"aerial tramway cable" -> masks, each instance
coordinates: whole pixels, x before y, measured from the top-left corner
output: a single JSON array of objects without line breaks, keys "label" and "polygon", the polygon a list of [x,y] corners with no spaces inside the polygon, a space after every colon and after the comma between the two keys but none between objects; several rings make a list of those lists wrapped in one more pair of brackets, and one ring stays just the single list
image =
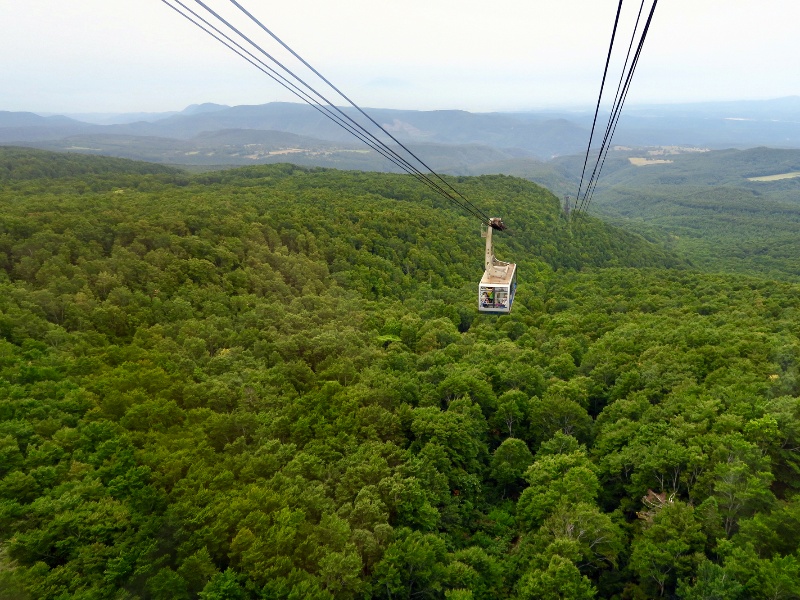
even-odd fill
[{"label": "aerial tramway cable", "polygon": [[[630,58],[630,54],[634,43],[645,0],[642,0],[639,9],[632,33],[631,37],[612,106],[614,107],[604,133],[603,141],[598,155],[603,156],[603,149],[608,141],[615,115],[621,107],[619,104],[620,97],[620,93],[623,88],[623,83]],[[595,183],[605,161],[604,155],[602,161],[595,164],[584,195],[584,200],[591,195],[589,191]],[[589,142],[581,183],[582,184],[591,145],[594,128],[594,122],[593,127]],[[599,96],[595,114],[595,123],[596,121],[600,104],[600,98]],[[620,1],[617,14],[617,23],[619,18],[619,12],[622,6],[622,1]],[[610,59],[612,49],[610,45],[608,57]],[[600,96],[602,96],[603,90],[603,84],[601,84]],[[579,184],[578,198],[580,198],[580,192],[581,188]],[[608,58],[606,64],[606,72],[608,68]],[[614,37],[612,33],[612,47],[613,45]],[[617,26],[615,21],[615,32]]]},{"label": "aerial tramway cable", "polygon": [[619,0],[613,29],[608,51],[599,94],[598,97],[594,117],[590,134],[588,146],[578,190],[576,200],[580,200],[580,195],[587,164],[592,141],[596,125],[605,82],[611,58],[613,46],[623,3],[623,0]]},{"label": "aerial tramway cable", "polygon": [[[304,101],[391,161],[401,169],[410,174],[435,191],[479,219],[483,218],[464,206],[413,165],[336,107],[279,61],[245,36],[202,2],[197,2],[244,39],[327,103],[327,107],[267,65],[264,61],[258,58],[205,19],[187,7],[179,0],[174,1],[209,27],[220,34],[218,35],[207,29],[193,18],[169,4],[166,0],[161,0],[167,5],[205,32],[246,60]],[[338,111],[343,117],[351,122],[352,126],[331,111],[328,107]],[[220,35],[225,37],[231,44],[221,39]],[[240,49],[232,48],[231,43]],[[252,57],[244,56],[243,52]],[[362,132],[356,131],[358,127]]]},{"label": "aerial tramway cable", "polygon": [[[165,0],[161,0],[169,7],[240,56],[315,109],[329,118],[335,121],[346,130],[402,169],[406,168],[397,157],[393,156],[380,146],[369,139],[326,107],[317,102],[303,90],[284,77],[229,36],[188,7],[179,0],[172,0],[183,8],[188,14],[181,12]],[[205,27],[188,15],[192,15],[206,26]]]},{"label": "aerial tramway cable", "polygon": [[172,0],[184,9],[185,13],[165,0],[161,1],[202,30],[243,58],[325,116],[379,153],[401,169],[416,178],[431,189],[471,215],[486,223],[491,219],[439,175],[409,149],[394,137],[327,79],[261,23],[238,2],[231,0],[232,4],[272,37],[310,70],[397,144],[410,156],[426,169],[436,181],[343,111],[291,70],[216,12],[200,0],[193,0],[237,36],[251,46],[301,84],[308,92],[289,80],[215,26],[177,0]]},{"label": "aerial tramway cable", "polygon": [[622,0],[620,0],[616,17],[602,82],[589,141],[587,148],[585,161],[576,199],[576,213],[585,214],[596,189],[598,179],[603,167],[610,148],[610,143],[616,130],[623,106],[630,88],[631,81],[639,61],[644,43],[651,24],[658,0],[653,1],[647,20],[643,28],[634,56],[629,65],[630,53],[635,39],[644,5],[645,0],[641,3],[625,60],[604,136],[588,183],[581,200],[581,193],[592,142],[595,126],[604,89],[606,77],[622,6]]},{"label": "aerial tramway cable", "polygon": [[[615,107],[611,115],[600,151],[601,157],[599,164],[595,166],[587,191],[588,198],[584,204],[587,209],[594,195],[601,170],[605,163],[610,147],[610,142],[614,134],[621,115],[622,107],[627,97],[632,79],[634,73],[639,61],[646,36],[649,29],[656,6],[658,0],[654,0],[635,53],[630,69],[625,77],[625,81],[622,87],[622,94],[619,98],[618,103],[615,99]],[[643,0],[640,9],[640,15],[644,4]],[[637,26],[639,19],[637,16]]]},{"label": "aerial tramway cable", "polygon": [[300,56],[248,11],[236,0],[229,1],[238,8],[263,30],[300,61],[310,70],[334,90],[353,107],[421,164],[442,183],[458,196],[468,206],[480,214],[484,221],[488,221],[489,217],[483,213],[476,207],[451,185],[440,176],[423,161],[418,157],[414,153],[363,110],[337,87]]}]

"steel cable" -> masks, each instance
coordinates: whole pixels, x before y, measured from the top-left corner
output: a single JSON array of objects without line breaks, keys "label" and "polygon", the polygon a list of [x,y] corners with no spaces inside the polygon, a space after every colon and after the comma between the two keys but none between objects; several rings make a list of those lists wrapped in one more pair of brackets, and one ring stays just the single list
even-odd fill
[{"label": "steel cable", "polygon": [[288,50],[313,72],[385,133],[440,181],[458,196],[456,197],[363,126],[330,102],[327,98],[211,8],[200,0],[194,1],[242,40],[249,44],[297,81],[311,93],[305,91],[272,68],[228,35],[186,6],[179,0],[172,0],[193,16],[183,12],[165,0],[161,1],[195,25],[267,75],[288,90],[397,166],[464,211],[486,223],[490,218],[474,205],[405,146],[383,128],[332,84],[258,21],[238,3],[234,2],[237,7]]}]

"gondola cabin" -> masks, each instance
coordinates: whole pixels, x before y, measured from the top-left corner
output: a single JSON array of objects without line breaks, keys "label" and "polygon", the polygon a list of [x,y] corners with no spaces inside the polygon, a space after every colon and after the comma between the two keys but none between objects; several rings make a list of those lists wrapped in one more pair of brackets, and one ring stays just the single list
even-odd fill
[{"label": "gondola cabin", "polygon": [[480,312],[500,314],[510,313],[513,303],[516,287],[516,264],[499,261],[495,258],[493,249],[492,234],[494,229],[502,230],[506,228],[500,218],[492,218],[482,231],[482,236],[486,238],[485,265],[485,271],[479,285],[478,294],[478,308]]}]

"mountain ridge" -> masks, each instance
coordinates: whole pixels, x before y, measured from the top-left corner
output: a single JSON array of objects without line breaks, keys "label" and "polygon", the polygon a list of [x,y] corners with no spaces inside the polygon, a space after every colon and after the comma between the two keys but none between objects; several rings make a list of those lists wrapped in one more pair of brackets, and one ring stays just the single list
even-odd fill
[{"label": "mountain ridge", "polygon": [[[163,118],[105,125],[86,123],[63,117],[38,117],[32,113],[0,113],[0,144],[55,142],[74,135],[100,134],[166,138],[188,140],[203,133],[231,129],[246,129],[280,131],[336,143],[357,143],[351,135],[311,107],[301,104],[276,102],[259,105],[228,106],[212,104],[193,105],[176,114],[164,114]],[[681,145],[713,148],[770,146],[777,147],[800,147],[800,96],[773,100],[681,105],[656,105],[627,108],[616,134],[614,143],[633,146]],[[522,113],[472,113],[460,110],[417,111],[378,108],[366,110],[401,142],[426,142],[451,145],[480,144],[501,150],[517,148],[540,160],[585,152],[593,115],[587,111],[545,111]],[[347,108],[342,113],[352,118],[360,117],[355,110]]]}]

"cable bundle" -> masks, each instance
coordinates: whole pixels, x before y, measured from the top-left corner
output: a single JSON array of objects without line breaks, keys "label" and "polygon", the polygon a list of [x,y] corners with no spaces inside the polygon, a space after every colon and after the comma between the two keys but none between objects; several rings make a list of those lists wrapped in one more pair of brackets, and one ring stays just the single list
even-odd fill
[{"label": "cable bundle", "polygon": [[[327,96],[317,90],[303,78],[266,50],[258,43],[201,0],[194,0],[195,10],[189,0],[161,0],[162,2],[285,88],[394,164],[464,211],[485,223],[490,220],[489,216],[473,204],[381,125],[371,117],[339,89],[240,4],[237,0],[229,0],[231,4],[256,25],[261,32],[269,36],[268,43],[273,45],[277,44],[299,61],[305,71],[312,73],[324,84]],[[341,99],[354,108],[366,121],[361,123],[333,103],[328,96]],[[391,147],[384,139],[392,140],[397,147]],[[382,133],[386,138],[378,137]]]},{"label": "cable bundle", "polygon": [[[580,182],[576,199],[576,211],[585,213],[594,194],[599,176],[610,148],[610,144],[616,128],[632,79],[640,58],[645,39],[649,30],[658,0],[653,0],[647,19],[640,32],[639,27],[645,4],[645,0],[641,2],[619,81],[609,118],[596,160],[589,179],[584,189],[583,184],[603,93],[623,4],[623,0],[619,0],[618,6],[596,108]],[[638,33],[639,38],[635,51],[631,59],[631,53]]]}]

